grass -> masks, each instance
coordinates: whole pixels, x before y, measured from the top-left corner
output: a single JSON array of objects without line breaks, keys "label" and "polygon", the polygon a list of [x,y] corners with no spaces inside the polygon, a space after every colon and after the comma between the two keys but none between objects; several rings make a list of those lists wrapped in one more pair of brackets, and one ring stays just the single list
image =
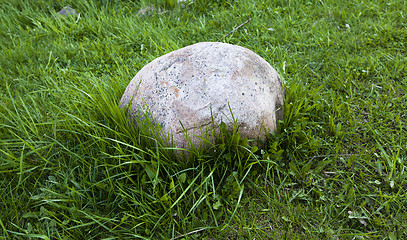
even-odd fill
[{"label": "grass", "polygon": [[[407,239],[407,170],[406,166],[407,68],[405,52],[407,39],[406,2],[401,0],[383,1],[281,1],[275,0],[221,1],[197,0],[183,8],[170,1],[154,1],[164,12],[138,17],[139,8],[148,6],[148,1],[90,0],[39,0],[34,4],[27,0],[5,0],[0,5],[0,75],[0,238],[5,239],[392,239]],[[118,107],[119,100],[129,82],[141,67],[161,55],[200,41],[221,41],[249,48],[267,60],[279,73],[286,86],[285,117],[279,124],[279,131],[271,135],[263,149],[251,148],[246,139],[241,139],[238,131],[229,132],[223,129],[223,135],[213,147],[195,152],[191,161],[180,161],[158,141],[149,135],[149,122],[134,129]],[[53,15],[67,4],[80,12],[79,16],[54,19]],[[250,18],[252,20],[225,38],[226,34]]]}]

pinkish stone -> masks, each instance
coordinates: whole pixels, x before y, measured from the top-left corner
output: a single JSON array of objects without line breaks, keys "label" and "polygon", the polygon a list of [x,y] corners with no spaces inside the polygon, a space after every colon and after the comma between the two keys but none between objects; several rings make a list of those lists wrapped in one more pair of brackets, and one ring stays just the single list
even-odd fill
[{"label": "pinkish stone", "polygon": [[121,103],[123,107],[129,106],[129,115],[134,119],[146,110],[146,104],[152,116],[160,125],[163,131],[172,135],[172,142],[167,144],[177,147],[189,149],[190,145],[186,138],[186,134],[196,146],[204,145],[200,137],[204,136],[212,143],[213,137],[210,132],[213,118],[216,127],[223,121],[229,129],[233,129],[234,123],[230,110],[239,127],[239,132],[243,138],[264,140],[267,133],[276,130],[277,121],[283,119],[284,111],[284,88],[277,72],[262,58],[250,50],[239,46],[217,42],[201,42],[169,53],[154,60],[142,68],[130,82],[121,99]]}]

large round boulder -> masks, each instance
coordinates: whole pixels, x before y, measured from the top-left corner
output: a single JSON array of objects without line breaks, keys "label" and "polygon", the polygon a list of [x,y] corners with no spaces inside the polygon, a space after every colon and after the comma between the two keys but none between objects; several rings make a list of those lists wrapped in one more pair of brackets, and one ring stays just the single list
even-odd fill
[{"label": "large round boulder", "polygon": [[150,116],[159,124],[163,133],[171,135],[172,139],[167,144],[177,147],[189,149],[192,143],[196,147],[203,145],[202,137],[206,138],[210,143],[213,139],[213,132],[220,132],[213,126],[218,127],[221,122],[225,123],[229,129],[233,129],[236,123],[243,138],[264,140],[267,133],[276,130],[277,121],[283,119],[284,111],[284,89],[278,73],[262,58],[250,50],[239,46],[217,42],[201,42],[169,53],[154,60],[142,68],[130,82],[121,99],[122,108],[128,109],[128,114],[137,124],[137,119],[143,116]]}]

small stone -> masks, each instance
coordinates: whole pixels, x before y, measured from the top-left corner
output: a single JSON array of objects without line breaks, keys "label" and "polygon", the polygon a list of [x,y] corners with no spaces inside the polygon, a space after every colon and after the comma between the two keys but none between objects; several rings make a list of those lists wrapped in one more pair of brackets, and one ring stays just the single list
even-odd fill
[{"label": "small stone", "polygon": [[[201,147],[205,145],[202,137],[208,138],[209,143],[213,143],[212,127],[224,122],[229,130],[232,130],[236,121],[242,138],[265,140],[266,134],[276,130],[277,122],[283,119],[284,111],[284,87],[277,72],[262,58],[250,50],[239,46],[217,42],[201,42],[169,53],[154,60],[142,68],[131,81],[127,87],[121,99],[121,106],[124,108],[128,107],[128,116],[132,118],[136,124],[138,119],[148,110],[151,115],[160,126],[164,133],[172,135],[172,139],[166,144],[176,147],[190,149],[192,143],[196,147]],[[215,133],[219,133],[219,129],[215,129]]]},{"label": "small stone", "polygon": [[[142,8],[137,12],[137,16],[141,17],[148,16],[149,16],[155,13],[159,15],[161,15],[169,11],[164,9],[163,8],[158,6],[154,6],[154,4],[150,4]],[[181,8],[185,8],[187,4],[189,4],[193,2],[192,0],[177,0],[176,2]],[[173,0],[171,3],[170,1],[170,6],[176,7],[175,6],[175,4]]]},{"label": "small stone", "polygon": [[74,15],[74,16],[78,15],[77,11],[74,9],[68,6],[67,6],[63,8],[55,15],[55,17],[62,16]]},{"label": "small stone", "polygon": [[[140,9],[137,14],[139,16],[150,15],[155,12],[160,10],[157,9],[157,8],[152,5],[150,5]],[[157,13],[160,14],[161,14],[161,12]]]}]

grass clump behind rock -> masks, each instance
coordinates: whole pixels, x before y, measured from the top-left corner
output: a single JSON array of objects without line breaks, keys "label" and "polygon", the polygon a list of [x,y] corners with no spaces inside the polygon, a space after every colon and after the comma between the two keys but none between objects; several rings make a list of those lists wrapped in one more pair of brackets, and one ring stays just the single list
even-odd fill
[{"label": "grass clump behind rock", "polygon": [[[166,11],[142,17],[136,15],[144,3],[136,1],[39,1],[35,2],[8,0],[0,5],[0,75],[0,239],[202,239],[352,239],[358,237],[368,239],[402,239],[406,237],[406,141],[406,26],[404,1],[377,2],[329,1],[197,1],[183,7],[171,7],[159,2],[154,2]],[[247,139],[240,139],[238,131],[224,133],[215,145],[205,151],[195,151],[193,161],[179,161],[161,143],[150,136],[148,124],[134,129],[119,108],[119,100],[128,83],[141,67],[161,55],[194,43],[219,40],[249,48],[267,60],[279,73],[286,85],[285,118],[262,149],[251,148]],[[55,19],[53,15],[65,6],[70,6],[78,11],[79,16]],[[229,32],[251,18],[252,20],[226,37]]]}]

